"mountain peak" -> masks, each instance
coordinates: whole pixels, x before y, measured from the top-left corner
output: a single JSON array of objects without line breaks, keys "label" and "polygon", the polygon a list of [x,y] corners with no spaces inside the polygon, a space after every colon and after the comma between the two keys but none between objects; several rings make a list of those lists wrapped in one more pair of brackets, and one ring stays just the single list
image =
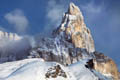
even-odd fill
[{"label": "mountain peak", "polygon": [[87,29],[85,22],[84,24],[84,20],[82,14],[80,10],[74,3],[70,3],[68,10],[63,17],[62,22],[59,27],[55,32],[59,33],[58,36],[60,33],[64,33],[64,35],[63,35],[65,40],[72,43],[73,44],[75,48],[79,48],[86,49],[90,54],[90,52],[94,52],[95,50],[94,45],[94,41],[93,39],[90,31],[88,27]]},{"label": "mountain peak", "polygon": [[72,15],[76,15],[76,14],[80,13],[80,9],[73,3],[70,3],[68,10],[68,13]]},{"label": "mountain peak", "polygon": [[83,18],[82,13],[81,12],[78,6],[77,6],[73,3],[71,2],[68,9],[68,14],[73,15],[79,16],[82,20]]}]

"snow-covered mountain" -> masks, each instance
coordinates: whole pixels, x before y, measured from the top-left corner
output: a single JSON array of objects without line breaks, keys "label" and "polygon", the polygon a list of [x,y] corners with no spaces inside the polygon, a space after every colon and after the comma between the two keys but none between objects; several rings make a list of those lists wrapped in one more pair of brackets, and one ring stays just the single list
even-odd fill
[{"label": "snow-covered mountain", "polygon": [[[85,61],[81,61],[79,62],[66,67],[58,63],[54,62],[45,62],[41,59],[37,59],[38,58],[34,59],[27,59],[19,61],[4,63],[5,64],[0,64],[0,80],[113,80],[109,78],[107,78],[99,73],[95,73],[91,72],[88,68],[85,67],[84,62]],[[99,74],[99,78],[98,76]]]},{"label": "snow-covered mountain", "polygon": [[39,45],[31,51],[30,55],[34,57],[41,57],[45,59],[47,61],[56,61],[66,65],[68,65],[72,63],[74,63],[80,60],[81,59],[91,59],[93,56],[94,55],[90,53],[93,53],[95,51],[93,38],[92,37],[90,31],[86,26],[84,22],[84,20],[81,12],[78,7],[71,3],[69,7],[68,12],[65,13],[63,17],[63,19],[59,27],[53,31],[52,36],[54,37],[50,38],[41,38],[38,40]]},{"label": "snow-covered mountain", "polygon": [[[59,27],[53,31],[52,36],[53,37],[42,37],[38,36],[34,38],[36,45],[32,48],[30,41],[32,41],[31,38],[26,38],[22,37],[22,38],[18,36],[10,38],[10,35],[7,33],[0,33],[0,36],[3,36],[7,37],[6,42],[4,39],[5,43],[10,42],[6,45],[9,47],[5,48],[7,46],[0,48],[2,52],[1,51],[2,57],[0,54],[0,59],[2,60],[7,57],[8,60],[4,60],[7,61],[13,61],[15,62],[9,62],[1,64],[0,65],[0,80],[51,80],[120,80],[120,74],[118,71],[117,65],[115,63],[112,59],[102,53],[99,52],[95,50],[94,41],[91,34],[90,30],[86,27],[82,13],[78,7],[74,4],[70,3],[68,10],[64,15],[61,23]],[[29,58],[30,59],[26,59],[24,58]],[[21,61],[17,61],[15,60],[19,60]],[[2,49],[6,48],[5,49],[5,50]],[[13,60],[10,59],[13,58]],[[25,60],[20,60],[23,59]]]},{"label": "snow-covered mountain", "polygon": [[114,78],[112,79],[118,80],[119,74],[118,69],[114,61],[110,58],[104,55],[104,54],[97,51],[96,50],[95,52],[94,41],[90,32],[90,31],[86,26],[84,22],[84,19],[80,10],[77,6],[72,3],[70,3],[68,10],[64,15],[61,23],[59,27],[53,31],[52,36],[54,37],[50,38],[40,38],[37,43],[38,43],[38,46],[33,49],[30,53],[30,56],[28,57],[42,58],[46,61],[55,61],[64,65],[69,65],[78,62],[82,60],[87,59],[88,60],[87,64],[88,63],[87,67],[91,70],[92,69],[99,72],[105,76],[110,76]]}]

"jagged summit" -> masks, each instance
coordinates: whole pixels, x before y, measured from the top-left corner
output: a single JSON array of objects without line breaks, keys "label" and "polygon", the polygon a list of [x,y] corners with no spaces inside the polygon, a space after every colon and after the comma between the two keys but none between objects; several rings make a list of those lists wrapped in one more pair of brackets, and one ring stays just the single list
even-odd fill
[{"label": "jagged summit", "polygon": [[75,15],[80,14],[80,10],[75,4],[71,2],[68,9],[68,13],[72,15]]},{"label": "jagged summit", "polygon": [[[59,27],[53,31],[53,39],[49,38],[43,38],[39,40],[39,46],[35,48],[30,52],[30,56],[28,57],[35,57],[44,59],[46,61],[55,61],[60,63],[64,65],[69,65],[78,62],[82,60],[87,59],[88,61],[86,66],[90,69],[96,70],[97,71],[104,75],[109,74],[114,78],[117,78],[114,80],[118,80],[118,72],[117,67],[113,60],[108,57],[105,56],[105,55],[95,51],[94,42],[90,31],[89,28],[87,28],[85,23],[84,20],[82,13],[78,7],[73,3],[70,3],[68,10],[64,15],[61,23]],[[102,79],[101,79],[99,80],[104,80]],[[94,74],[96,74],[95,72]]]},{"label": "jagged summit", "polygon": [[77,15],[75,16],[79,15],[79,16],[83,21],[83,16],[81,11],[80,11],[79,7],[75,5],[75,4],[71,2],[69,6],[68,11],[67,13],[71,15]]},{"label": "jagged summit", "polygon": [[59,28],[58,28],[54,34],[58,33],[58,35],[62,36],[59,34],[64,33],[63,38],[65,38],[65,40],[70,42],[77,48],[81,48],[85,49],[90,53],[95,51],[94,42],[93,38],[92,37],[90,30],[86,27],[86,24],[84,22],[83,16],[79,8],[77,6],[76,7],[74,3],[70,3],[68,10],[69,11],[65,13],[63,17],[62,21]]}]

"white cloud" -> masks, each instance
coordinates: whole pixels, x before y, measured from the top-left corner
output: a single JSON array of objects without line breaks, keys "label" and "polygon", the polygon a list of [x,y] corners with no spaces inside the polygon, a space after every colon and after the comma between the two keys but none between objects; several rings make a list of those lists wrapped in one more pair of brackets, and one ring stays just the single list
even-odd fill
[{"label": "white cloud", "polygon": [[27,19],[22,10],[18,9],[17,9],[13,11],[9,13],[8,12],[5,16],[5,19],[11,24],[13,25],[16,31],[20,32],[24,32],[27,28],[29,23]]},{"label": "white cloud", "polygon": [[62,17],[62,16],[65,11],[65,9],[64,4],[57,4],[57,1],[55,0],[49,0],[48,2],[48,6],[46,7],[47,9],[46,10],[46,14],[47,12],[46,17],[47,21],[46,22],[47,24],[44,29],[47,31],[49,31],[50,29],[50,31],[56,27],[58,27],[59,23],[60,24]]},{"label": "white cloud", "polygon": [[3,62],[16,60],[26,58],[28,54],[30,49],[31,49],[31,46],[28,38],[23,37],[23,38],[19,40],[16,40],[12,41],[14,40],[4,39],[5,38],[1,39],[0,44],[3,44],[1,45],[0,46],[0,62]]},{"label": "white cloud", "polygon": [[64,6],[61,4],[57,4],[55,0],[52,0],[48,2],[47,15],[47,16],[51,21],[52,22],[56,22],[61,19],[62,16],[61,16],[65,10],[64,11]]},{"label": "white cloud", "polygon": [[92,1],[83,5],[81,5],[81,8],[87,12],[88,13],[96,14],[97,13],[101,13],[102,9],[103,11],[104,6],[104,2],[98,5],[95,4],[94,1]]}]

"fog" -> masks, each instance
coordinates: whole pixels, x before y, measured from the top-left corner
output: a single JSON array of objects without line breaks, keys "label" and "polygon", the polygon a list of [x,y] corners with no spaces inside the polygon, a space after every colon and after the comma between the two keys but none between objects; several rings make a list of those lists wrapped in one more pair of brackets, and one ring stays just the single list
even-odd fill
[{"label": "fog", "polygon": [[13,40],[5,39],[1,39],[0,44],[1,44],[0,47],[0,62],[4,62],[9,61],[19,60],[22,59],[27,58],[27,57],[32,46],[31,44],[32,40],[31,42],[29,37],[25,37],[19,40]]}]

